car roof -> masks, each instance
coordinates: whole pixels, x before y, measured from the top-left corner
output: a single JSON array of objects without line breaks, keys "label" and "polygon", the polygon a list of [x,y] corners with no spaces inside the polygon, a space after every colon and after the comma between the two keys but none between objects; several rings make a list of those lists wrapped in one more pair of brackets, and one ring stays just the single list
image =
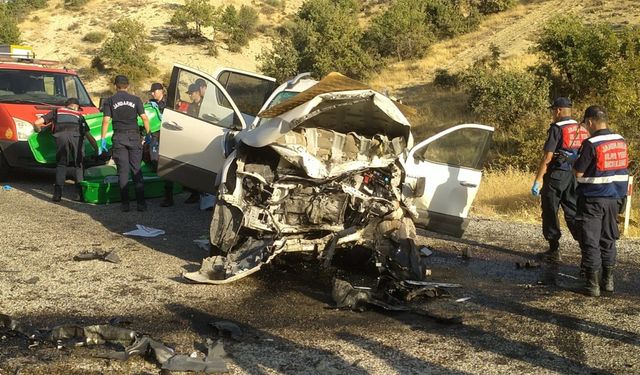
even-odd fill
[{"label": "car roof", "polygon": [[45,67],[41,65],[28,63],[12,63],[0,62],[0,70],[12,70],[31,71],[35,71],[53,73],[59,73],[64,74],[77,75],[76,71],[74,70],[63,68],[51,68]]}]

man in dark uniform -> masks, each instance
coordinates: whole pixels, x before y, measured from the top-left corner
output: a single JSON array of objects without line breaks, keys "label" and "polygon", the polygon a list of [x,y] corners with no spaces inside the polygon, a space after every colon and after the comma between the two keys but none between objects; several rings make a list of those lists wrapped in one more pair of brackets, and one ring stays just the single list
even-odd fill
[{"label": "man in dark uniform", "polygon": [[[162,114],[166,106],[164,87],[161,83],[152,83],[150,90],[150,96],[149,103],[152,105]],[[159,146],[160,130],[151,134],[151,138],[149,142],[149,156],[151,164],[157,172],[159,157]],[[164,198],[163,202],[161,203],[161,207],[169,207],[174,205],[173,196],[173,182],[167,180],[165,181]]]},{"label": "man in dark uniform", "polygon": [[80,111],[79,101],[75,98],[68,98],[65,103],[65,107],[54,109],[38,119],[34,123],[36,131],[40,131],[43,126],[50,126],[54,137],[56,140],[56,180],[52,200],[56,202],[61,201],[63,187],[65,182],[67,169],[68,166],[75,168],[75,185],[78,201],[83,201],[82,189],[79,184],[83,179],[83,175],[84,139],[86,138],[97,152],[98,148],[95,138],[89,132],[88,126]]},{"label": "man in dark uniform", "polygon": [[576,239],[575,217],[577,200],[575,189],[576,184],[572,169],[572,165],[582,141],[588,137],[588,132],[571,118],[571,103],[568,98],[560,97],[555,99],[550,108],[553,115],[553,122],[549,127],[547,140],[544,146],[544,151],[531,192],[535,196],[541,195],[542,219],[542,225],[543,235],[549,244],[549,250],[537,255],[547,262],[556,263],[560,261],[559,240],[561,236],[560,225],[558,218],[558,210],[561,205],[566,223],[574,239]]},{"label": "man in dark uniform", "polygon": [[144,197],[144,189],[143,178],[141,170],[142,152],[142,140],[137,121],[138,116],[142,119],[146,136],[150,132],[149,121],[140,98],[127,92],[129,84],[127,77],[122,75],[117,75],[114,82],[117,92],[105,101],[103,108],[104,117],[102,124],[102,148],[106,148],[105,138],[107,133],[109,121],[112,120],[113,135],[112,140],[113,147],[112,154],[117,167],[122,206],[122,211],[129,212],[129,204],[128,181],[130,172],[133,176],[138,211],[146,211],[146,205]]},{"label": "man in dark uniform", "polygon": [[[591,136],[583,144],[574,167],[578,185],[578,201],[576,221],[579,229],[582,263],[586,272],[585,291],[587,295],[596,297],[600,295],[600,288],[608,292],[614,292],[613,274],[616,258],[616,240],[620,237],[616,219],[619,208],[619,201],[626,197],[628,186],[628,154],[627,145],[623,137],[610,131],[607,124],[607,116],[603,107],[591,106],[585,112],[583,121]],[[599,275],[602,266],[602,284],[600,284]]]},{"label": "man in dark uniform", "polygon": [[187,108],[187,114],[192,115],[190,116],[198,117],[202,101],[201,90],[201,86],[196,83],[194,83],[188,86],[187,94],[190,96],[191,101]]}]

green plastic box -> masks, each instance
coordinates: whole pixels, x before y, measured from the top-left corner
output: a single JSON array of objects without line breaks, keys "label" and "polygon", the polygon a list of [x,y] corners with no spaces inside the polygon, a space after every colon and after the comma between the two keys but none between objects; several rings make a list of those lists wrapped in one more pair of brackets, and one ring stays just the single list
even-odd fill
[{"label": "green plastic box", "polygon": [[[89,168],[85,172],[85,180],[80,183],[82,187],[84,200],[88,203],[101,204],[120,202],[120,191],[117,180],[116,170],[114,166],[108,165]],[[164,196],[164,192],[165,180],[157,176],[146,164],[142,163],[141,169],[143,173],[145,192],[145,198],[154,198]],[[135,200],[135,193],[134,184],[130,178],[128,187],[130,200]],[[183,186],[173,183],[173,195],[183,191]]]}]

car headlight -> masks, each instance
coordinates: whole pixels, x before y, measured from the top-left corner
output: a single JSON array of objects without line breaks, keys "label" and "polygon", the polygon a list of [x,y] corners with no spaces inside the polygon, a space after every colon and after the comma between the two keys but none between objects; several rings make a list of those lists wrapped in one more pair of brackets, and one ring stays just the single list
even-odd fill
[{"label": "car headlight", "polygon": [[27,121],[17,118],[14,117],[12,118],[16,126],[17,134],[17,139],[20,141],[26,141],[30,135],[35,132],[34,131],[33,124]]}]

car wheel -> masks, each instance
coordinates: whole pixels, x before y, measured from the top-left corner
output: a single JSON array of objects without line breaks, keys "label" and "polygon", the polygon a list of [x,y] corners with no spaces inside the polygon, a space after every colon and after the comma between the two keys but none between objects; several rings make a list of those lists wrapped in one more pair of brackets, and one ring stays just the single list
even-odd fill
[{"label": "car wheel", "polygon": [[0,151],[0,181],[4,181],[4,180],[8,179],[10,167],[3,154],[1,150]]}]

